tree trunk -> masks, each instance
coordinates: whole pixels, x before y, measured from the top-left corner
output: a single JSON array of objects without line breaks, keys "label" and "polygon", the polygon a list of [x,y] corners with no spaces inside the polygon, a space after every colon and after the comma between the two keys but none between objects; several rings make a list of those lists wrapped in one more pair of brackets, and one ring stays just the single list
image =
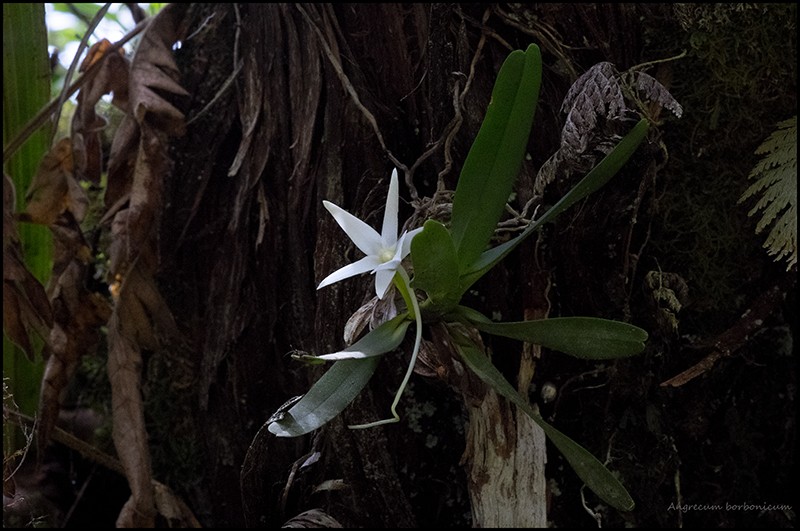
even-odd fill
[{"label": "tree trunk", "polygon": [[[370,5],[237,4],[189,6],[185,17],[194,33],[179,50],[184,86],[193,92],[186,105],[189,131],[174,147],[175,162],[162,227],[162,282],[188,343],[182,358],[198,388],[196,398],[186,397],[192,413],[185,437],[201,437],[205,472],[192,496],[202,502],[201,521],[222,525],[280,524],[316,500],[306,490],[327,479],[344,479],[347,491],[326,493],[336,518],[346,525],[412,527],[419,524],[409,486],[413,481],[400,449],[411,443],[409,430],[399,426],[360,431],[347,430],[344,425],[383,417],[404,364],[386,362],[357,402],[320,434],[322,441],[270,439],[263,434],[250,444],[260,426],[287,398],[304,393],[320,373],[295,364],[286,354],[293,350],[320,353],[341,349],[343,324],[370,294],[369,283],[353,279],[315,292],[316,283],[355,252],[320,205],[326,198],[377,226],[388,174],[398,162],[412,168],[414,189],[405,190],[407,216],[435,191],[436,175],[442,173],[448,188],[454,190],[459,166],[482,120],[497,69],[509,51],[500,39],[480,32],[480,20],[499,15],[482,6],[374,4]],[[460,444],[467,461],[473,525],[528,527],[545,525],[544,437],[538,428],[491,392],[478,407],[469,406],[469,436]],[[288,479],[293,462],[312,451],[322,451],[322,461],[301,479]],[[524,48],[531,38],[518,30],[508,33],[513,48]],[[489,289],[502,294],[512,280],[493,279]],[[532,182],[533,168],[525,169],[521,182]],[[503,311],[519,313],[518,307],[508,306]]]},{"label": "tree trunk", "polygon": [[[183,104],[189,122],[186,135],[173,145],[174,169],[167,185],[160,237],[161,261],[160,284],[187,341],[175,358],[191,388],[172,396],[182,421],[153,429],[154,445],[183,440],[201,460],[179,486],[206,526],[279,525],[304,510],[320,506],[346,527],[403,527],[469,524],[479,527],[535,527],[546,526],[545,441],[538,427],[491,391],[473,404],[441,383],[416,376],[412,380],[413,395],[400,409],[404,418],[433,404],[436,428],[413,427],[410,422],[366,430],[348,430],[345,425],[384,418],[405,366],[409,348],[386,358],[368,387],[343,415],[313,437],[277,439],[260,427],[285,400],[305,392],[321,373],[294,362],[287,354],[296,351],[319,354],[341,349],[343,324],[373,293],[365,278],[350,280],[316,291],[319,280],[357,255],[321,204],[325,198],[378,227],[390,171],[399,163],[413,169],[412,187],[402,187],[401,219],[420,213],[436,190],[437,176],[453,191],[460,167],[483,118],[497,70],[509,52],[538,41],[549,60],[563,70],[548,69],[531,145],[532,159],[524,164],[518,187],[521,199],[531,197],[535,170],[558,145],[560,100],[578,72],[558,42],[542,41],[545,27],[521,4],[513,14],[481,5],[429,4],[190,4],[184,17],[190,34],[177,53],[184,87],[192,93]],[[527,282],[536,271],[513,264],[480,281],[486,309],[510,316],[547,316],[546,285]],[[526,394],[538,357],[502,344],[502,367]],[[561,7],[539,13],[554,18],[574,9],[597,34],[608,26],[592,18],[592,7]],[[609,12],[613,23],[627,24],[634,8]],[[623,206],[639,185],[634,177],[618,193]],[[540,256],[544,271],[555,267],[558,256]],[[599,316],[619,317],[622,308],[605,308]],[[423,432],[453,423],[456,432]],[[524,257],[537,256],[532,242],[521,249]],[[638,34],[627,26],[624,33],[634,40]],[[517,350],[525,362],[510,362]]]}]

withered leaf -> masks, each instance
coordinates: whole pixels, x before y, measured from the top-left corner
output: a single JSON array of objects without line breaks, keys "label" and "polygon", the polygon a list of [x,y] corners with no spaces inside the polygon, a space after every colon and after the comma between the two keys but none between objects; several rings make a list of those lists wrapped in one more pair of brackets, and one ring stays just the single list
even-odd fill
[{"label": "withered leaf", "polygon": [[666,88],[657,80],[651,76],[643,72],[636,72],[636,87],[639,92],[643,94],[646,100],[658,104],[672,112],[676,117],[680,118],[683,112],[683,108]]},{"label": "withered leaf", "polygon": [[616,120],[624,118],[628,110],[620,81],[620,74],[611,63],[602,62],[593,66],[575,82],[568,92],[562,105],[562,112],[568,113],[562,133],[561,149],[565,151],[565,156],[575,158],[586,151],[592,135],[597,127],[599,119]]},{"label": "withered leaf", "polygon": [[179,6],[170,3],[153,19],[145,31],[131,64],[129,80],[129,112],[116,134],[111,148],[106,205],[110,210],[103,219],[113,219],[109,252],[112,278],[111,290],[116,304],[108,324],[108,371],[112,389],[113,439],[128,480],[131,496],[118,516],[117,527],[153,527],[156,510],[141,391],[142,349],[155,350],[161,348],[160,336],[174,334],[176,328],[171,313],[156,287],[152,276],[159,266],[156,237],[161,207],[163,182],[171,167],[167,152],[169,137],[184,132],[184,115],[166,97],[187,95],[178,82],[179,73],[172,54],[172,46],[179,37]]},{"label": "withered leaf", "polygon": [[136,163],[140,135],[140,131],[137,123],[130,115],[126,115],[120,124],[115,133],[110,150],[109,157],[107,186],[104,198],[105,205],[108,210],[103,219],[111,219],[129,198],[130,190]]},{"label": "withered leaf", "polygon": [[679,118],[682,114],[682,108],[665,87],[653,77],[641,71],[633,70],[621,73],[609,62],[600,62],[592,67],[575,81],[565,97],[561,109],[567,116],[562,130],[560,148],[544,163],[537,174],[534,190],[534,197],[542,197],[545,187],[559,176],[589,171],[594,165],[599,156],[607,154],[611,151],[625,132],[625,123],[631,119],[638,119],[640,114],[648,115],[644,108],[644,103],[654,103],[670,110]]},{"label": "withered leaf", "polygon": [[174,335],[176,328],[172,316],[156,288],[153,279],[141,270],[138,262],[128,273],[117,288],[116,304],[108,324],[108,345],[109,351],[108,372],[112,390],[113,437],[119,458],[125,469],[131,491],[131,496],[117,519],[117,527],[152,527],[156,511],[154,494],[151,482],[151,468],[141,393],[142,349],[155,350],[161,346],[160,337]]},{"label": "withered leaf", "polygon": [[155,500],[156,508],[159,514],[166,519],[170,528],[201,528],[201,525],[187,505],[168,487],[161,483],[154,481]]},{"label": "withered leaf", "polygon": [[53,225],[63,213],[68,212],[79,222],[83,220],[88,207],[88,196],[74,178],[74,164],[71,139],[65,137],[55,144],[42,160],[32,181],[26,196],[27,202],[25,212],[19,216],[20,220],[46,225]]},{"label": "withered leaf", "polygon": [[[172,45],[179,37],[177,9],[173,3],[161,11],[146,29],[131,65],[129,89],[131,114],[122,124],[113,141],[109,165],[109,189],[106,199],[107,207],[129,196],[129,211],[121,216],[122,212],[116,214],[115,224],[124,223],[125,228],[115,227],[116,266],[113,273],[124,275],[124,268],[140,258],[139,254],[147,249],[156,249],[153,241],[155,224],[161,208],[161,191],[164,175],[171,169],[167,152],[168,136],[182,134],[184,129],[184,115],[164,97],[165,93],[181,96],[188,94],[177,81],[179,74],[172,53]],[[145,252],[148,262],[147,269],[154,270],[155,264],[150,253]]]},{"label": "withered leaf", "polygon": [[26,267],[24,263],[21,245],[14,218],[15,202],[15,188],[9,176],[4,173],[3,195],[3,274],[4,278],[3,291],[3,314],[4,330],[10,340],[19,346],[32,361],[34,353],[29,334],[33,332],[46,340],[53,323],[52,310],[43,286],[38,281]]},{"label": "withered leaf", "polygon": [[87,289],[87,278],[90,274],[90,251],[79,226],[72,216],[66,215],[59,218],[58,223],[50,225],[54,236],[54,258],[53,275],[48,286],[48,292],[54,314],[54,322],[45,351],[47,360],[41,386],[39,406],[38,444],[40,451],[46,447],[60,410],[66,390],[82,356],[95,348],[100,339],[99,329],[110,317],[110,306],[106,298]]},{"label": "withered leaf", "polygon": [[149,450],[147,444],[147,436],[144,420],[141,392],[141,355],[135,332],[129,329],[131,325],[124,319],[125,308],[121,306],[117,304],[108,323],[108,343],[109,355],[107,368],[112,391],[113,438],[117,453],[125,471],[131,494],[117,518],[116,527],[154,527],[156,512]]},{"label": "withered leaf", "polygon": [[103,57],[112,44],[105,38],[91,47],[79,70],[84,71],[97,61],[103,61],[102,65],[84,85],[77,97],[77,104],[71,125],[71,134],[76,178],[99,184],[102,168],[101,133],[108,121],[96,114],[96,105],[102,96],[109,93],[115,94],[112,103],[123,110],[127,110],[128,102],[128,81],[129,63],[122,48]]},{"label": "withered leaf", "polygon": [[184,129],[184,114],[163,97],[163,93],[185,96],[189,93],[178,83],[179,73],[172,51],[173,44],[180,39],[180,24],[178,6],[170,4],[158,14],[143,33],[141,42],[131,64],[130,88],[131,113],[140,125],[147,119],[159,124],[159,129],[171,135],[181,135]]}]

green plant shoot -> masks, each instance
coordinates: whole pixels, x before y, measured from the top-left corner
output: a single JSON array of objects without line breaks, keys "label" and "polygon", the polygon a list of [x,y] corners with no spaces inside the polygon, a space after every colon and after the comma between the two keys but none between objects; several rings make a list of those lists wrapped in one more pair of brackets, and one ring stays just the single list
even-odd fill
[{"label": "green plant shoot", "polygon": [[[484,351],[464,333],[464,327],[540,345],[577,357],[592,360],[622,358],[641,353],[648,335],[644,330],[626,323],[591,317],[567,317],[530,321],[499,323],[460,303],[463,295],[473,284],[531,234],[582,199],[605,185],[626,163],[647,135],[648,120],[640,120],[610,153],[571,190],[516,237],[492,249],[487,248],[502,215],[525,156],[541,84],[542,62],[538,46],[512,52],[500,69],[483,124],[464,163],[455,193],[449,228],[436,220],[427,220],[422,228],[397,236],[397,171],[392,175],[383,226],[380,234],[351,214],[325,201],[326,208],[366,257],[327,276],[319,287],[371,270],[376,276],[376,293],[380,299],[386,295],[390,279],[398,289],[407,308],[401,314],[379,326],[351,346],[334,353],[308,357],[316,361],[337,361],[302,398],[274,415],[267,423],[269,431],[278,436],[293,437],[318,429],[342,412],[372,377],[380,357],[399,347],[413,319],[416,335],[411,360],[391,408],[392,418],[351,427],[362,428],[399,421],[396,407],[417,359],[423,323],[443,322],[466,366],[499,394],[505,397],[536,421],[582,479],[603,501],[622,511],[632,510],[634,502],[619,480],[585,449],[542,419],[493,365]],[[410,253],[413,265],[413,279],[407,272],[401,261]],[[424,294],[422,304],[417,304],[417,292]]]}]

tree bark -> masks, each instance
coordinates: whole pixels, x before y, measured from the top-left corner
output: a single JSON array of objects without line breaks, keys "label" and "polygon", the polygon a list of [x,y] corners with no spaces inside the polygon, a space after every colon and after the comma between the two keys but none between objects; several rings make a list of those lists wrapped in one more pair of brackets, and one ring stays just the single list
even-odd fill
[{"label": "tree bark", "polygon": [[525,414],[517,410],[490,390],[478,407],[470,408],[470,422],[467,448],[470,494],[474,526],[482,528],[547,528],[545,460],[546,439],[543,431]]},{"label": "tree bark", "polygon": [[[372,292],[369,283],[353,279],[316,291],[317,281],[357,256],[320,204],[325,198],[378,227],[389,174],[398,162],[406,166],[412,187],[404,187],[401,219],[425,210],[439,180],[453,191],[460,167],[483,118],[497,70],[511,49],[524,49],[538,32],[523,6],[512,16],[523,24],[511,25],[509,14],[488,6],[439,4],[189,4],[185,18],[190,35],[177,53],[189,97],[183,103],[189,122],[186,135],[173,145],[174,170],[167,188],[160,238],[161,262],[160,284],[187,341],[178,356],[197,392],[181,394],[189,418],[173,436],[194,439],[200,443],[201,475],[183,489],[206,526],[280,525],[293,515],[321,504],[344,526],[413,527],[448,517],[421,513],[425,491],[408,472],[407,449],[414,445],[414,433],[405,424],[353,432],[345,425],[384,417],[405,366],[395,355],[386,361],[354,404],[313,439],[279,440],[259,428],[285,400],[305,392],[321,372],[294,363],[287,355],[291,350],[321,354],[341,349],[343,324]],[[467,404],[470,436],[455,445],[465,452],[466,472],[474,527],[537,527],[546,525],[545,444],[541,430],[502,399],[489,392],[478,406]],[[538,141],[520,175],[520,191],[531,189],[536,168],[557,144],[560,126],[556,110],[571,79],[546,70],[547,81],[534,134]],[[480,282],[490,295],[488,302],[508,316],[536,310],[533,291],[499,301],[515,285],[530,286],[514,264]],[[342,480],[345,490],[313,490],[331,479]],[[526,392],[534,371],[531,359],[519,385]],[[456,514],[464,501],[438,498]],[[298,466],[317,451],[323,456],[314,466]],[[557,43],[542,46],[546,54],[560,53]],[[504,366],[513,381],[521,367]],[[457,463],[459,450],[445,458]]]}]

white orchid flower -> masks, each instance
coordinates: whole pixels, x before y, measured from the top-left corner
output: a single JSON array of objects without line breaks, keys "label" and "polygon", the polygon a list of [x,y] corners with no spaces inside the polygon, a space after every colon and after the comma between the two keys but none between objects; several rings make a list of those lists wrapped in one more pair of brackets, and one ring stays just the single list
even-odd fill
[{"label": "white orchid flower", "polygon": [[376,275],[375,283],[376,295],[383,300],[396,273],[402,268],[401,262],[410,252],[412,238],[423,229],[420,228],[405,232],[398,238],[398,205],[399,199],[397,169],[393,169],[385,210],[382,229],[380,234],[363,221],[329,201],[322,201],[325,207],[352,241],[366,256],[333,272],[320,282],[318,289],[359,274],[370,272]]},{"label": "white orchid flower", "polygon": [[[422,323],[419,305],[408,275],[402,265],[402,261],[410,252],[411,241],[423,228],[419,228],[405,232],[397,238],[399,197],[397,169],[393,169],[391,177],[381,232],[380,235],[366,223],[329,201],[323,201],[323,204],[352,241],[367,256],[330,274],[318,284],[318,289],[347,278],[367,272],[375,274],[375,287],[378,298],[383,299],[394,280],[407,305],[409,314],[416,321],[416,334],[414,348],[408,368],[391,406],[392,418],[369,423],[349,426],[354,429],[361,429],[400,421],[396,408],[413,371],[421,344],[422,334]],[[346,349],[339,352],[316,357],[325,360],[357,359],[365,357],[364,352]]]}]

